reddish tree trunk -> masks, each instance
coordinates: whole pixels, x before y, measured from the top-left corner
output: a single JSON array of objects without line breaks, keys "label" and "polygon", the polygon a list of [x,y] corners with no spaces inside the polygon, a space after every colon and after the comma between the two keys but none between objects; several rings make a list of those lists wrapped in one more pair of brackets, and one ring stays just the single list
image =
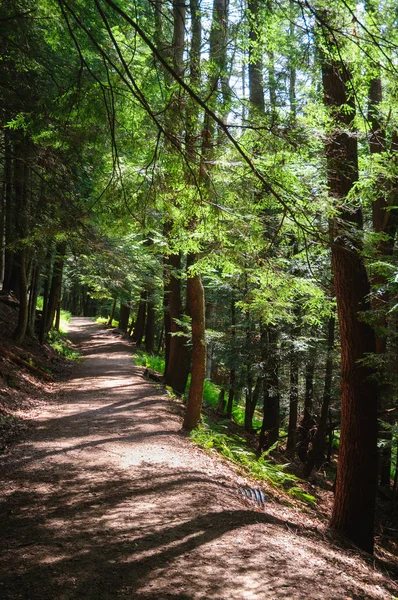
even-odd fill
[{"label": "reddish tree trunk", "polygon": [[331,109],[335,127],[326,146],[329,193],[334,199],[338,215],[331,220],[330,229],[332,244],[332,268],[337,303],[341,348],[341,432],[335,500],[331,522],[331,527],[343,534],[362,549],[369,552],[373,551],[374,516],[377,478],[377,387],[373,369],[366,365],[367,356],[376,351],[375,334],[362,315],[370,309],[369,300],[370,286],[361,251],[362,247],[360,231],[362,224],[362,213],[359,206],[350,206],[345,204],[347,196],[358,178],[357,138],[349,132],[355,117],[355,103],[346,90],[350,82],[350,75],[346,66],[323,57],[322,70],[324,104]]}]

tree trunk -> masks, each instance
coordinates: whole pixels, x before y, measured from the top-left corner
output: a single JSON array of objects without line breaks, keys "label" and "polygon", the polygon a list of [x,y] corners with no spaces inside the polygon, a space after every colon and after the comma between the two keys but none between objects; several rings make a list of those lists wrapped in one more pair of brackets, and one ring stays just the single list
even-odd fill
[{"label": "tree trunk", "polygon": [[235,299],[232,295],[231,302],[231,345],[232,365],[230,369],[229,385],[228,392],[228,397],[226,413],[227,418],[231,419],[236,390],[236,369],[235,365],[236,359],[236,316]]},{"label": "tree trunk", "polygon": [[130,313],[130,307],[125,304],[121,302],[120,307],[119,322],[118,329],[120,329],[123,333],[127,333],[128,326]]},{"label": "tree trunk", "polygon": [[107,324],[108,326],[112,326],[116,308],[117,299],[116,296],[113,300],[111,309],[109,317]]},{"label": "tree trunk", "polygon": [[315,422],[312,415],[313,411],[313,384],[315,365],[315,361],[313,356],[310,356],[306,365],[305,376],[305,385],[306,383],[304,402],[304,408],[302,418],[298,430],[298,434],[297,453],[300,460],[304,463],[306,462],[308,450],[314,431]]},{"label": "tree trunk", "polygon": [[[263,51],[259,42],[258,28],[260,23],[259,12],[260,3],[259,0],[248,0],[248,9],[249,13],[248,17],[249,29],[249,63],[248,67],[249,81],[249,94],[250,102],[259,114],[264,114],[265,106],[263,84],[263,72],[264,68],[263,61]],[[256,116],[251,109],[251,117]]]},{"label": "tree trunk", "polygon": [[288,434],[286,450],[291,457],[294,457],[296,452],[297,427],[298,417],[298,394],[299,372],[299,364],[297,352],[292,348],[290,360],[290,385],[289,408]]},{"label": "tree trunk", "polygon": [[260,452],[268,449],[278,441],[279,436],[280,414],[279,373],[278,342],[278,334],[276,328],[272,326],[268,326],[262,333],[263,362],[266,366],[266,371],[264,379],[263,394],[263,418],[259,440],[259,448]]},{"label": "tree trunk", "polygon": [[132,339],[136,344],[138,348],[140,346],[143,338],[145,329],[146,313],[146,309],[147,291],[141,292],[139,305],[133,334]]},{"label": "tree trunk", "polygon": [[333,357],[335,322],[335,316],[333,315],[329,318],[328,327],[327,350],[324,386],[324,388],[320,418],[310,449],[307,455],[307,461],[304,470],[304,476],[308,477],[311,473],[315,465],[318,469],[322,465],[325,459],[325,441],[327,429],[327,423],[331,397],[331,391],[333,368]]},{"label": "tree trunk", "polygon": [[11,243],[14,241],[16,233],[15,228],[15,219],[17,212],[15,205],[15,194],[13,194],[12,167],[12,146],[10,138],[10,132],[5,129],[4,136],[4,151],[5,155],[4,160],[4,212],[5,222],[4,237],[5,235],[4,262],[3,290],[7,292],[11,292],[11,275],[13,270],[14,252],[11,248]]},{"label": "tree trunk", "polygon": [[350,130],[355,117],[355,106],[352,96],[348,95],[346,86],[351,81],[347,66],[322,56],[322,72],[324,103],[330,109],[334,122],[334,129],[326,146],[328,179],[330,195],[334,200],[337,214],[330,222],[330,232],[332,243],[332,270],[337,303],[341,348],[341,433],[335,499],[331,523],[332,528],[343,534],[362,549],[368,552],[373,552],[374,517],[377,479],[377,388],[374,370],[366,362],[368,356],[376,351],[374,331],[361,315],[370,310],[369,298],[370,286],[362,255],[362,245],[360,231],[362,224],[362,208],[345,205],[346,198],[358,178],[358,163],[357,140]]},{"label": "tree trunk", "polygon": [[199,273],[187,278],[187,293],[189,309],[192,322],[192,360],[191,381],[187,405],[183,424],[183,428],[189,430],[193,429],[199,423],[202,404],[205,374],[206,374],[206,352],[205,329],[205,305],[204,290]]},{"label": "tree trunk", "polygon": [[153,288],[148,292],[147,313],[147,318],[145,332],[145,346],[146,352],[152,354],[154,353],[155,335],[155,318],[154,293]]},{"label": "tree trunk", "polygon": [[21,246],[14,260],[17,267],[17,275],[19,304],[18,323],[13,335],[16,343],[19,344],[24,340],[26,334],[29,314],[28,305],[28,249],[26,239],[28,232],[29,210],[28,204],[29,170],[27,163],[27,146],[22,141],[15,145],[14,174],[14,184],[17,212],[17,223],[19,239]]},{"label": "tree trunk", "polygon": [[56,255],[54,260],[53,271],[48,302],[48,309],[45,327],[45,333],[48,333],[53,325],[58,303],[61,297],[62,280],[64,261],[64,257],[66,249],[66,242],[61,242],[57,244],[56,251]]}]

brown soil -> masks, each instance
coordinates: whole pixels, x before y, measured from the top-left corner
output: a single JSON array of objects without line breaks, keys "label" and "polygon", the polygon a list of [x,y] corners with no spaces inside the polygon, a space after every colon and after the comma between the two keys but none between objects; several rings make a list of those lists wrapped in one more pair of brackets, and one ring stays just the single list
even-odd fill
[{"label": "brown soil", "polygon": [[79,345],[85,358],[36,416],[23,441],[9,449],[2,458],[0,517],[1,528],[0,595],[1,600],[51,600],[135,598],[148,600],[175,599],[259,600],[274,599],[391,599],[398,591],[391,579],[354,550],[338,548],[328,536],[324,522],[315,515],[279,505],[269,495],[264,509],[242,499],[237,490],[241,485],[251,485],[223,461],[198,449],[181,432],[181,406],[166,397],[162,388],[144,380],[143,369],[132,366],[130,345],[85,318],[74,318],[70,330],[71,338]]}]

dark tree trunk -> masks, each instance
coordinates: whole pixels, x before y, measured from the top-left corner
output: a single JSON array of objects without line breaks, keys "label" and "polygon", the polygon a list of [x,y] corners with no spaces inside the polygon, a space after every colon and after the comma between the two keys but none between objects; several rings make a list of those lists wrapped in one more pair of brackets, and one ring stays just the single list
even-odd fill
[{"label": "dark tree trunk", "polygon": [[144,335],[145,329],[147,298],[147,291],[141,292],[139,305],[133,334],[132,337],[138,348],[140,346]]},{"label": "dark tree trunk", "polygon": [[233,404],[235,396],[236,390],[236,369],[235,365],[236,357],[236,316],[235,299],[236,298],[232,297],[231,302],[231,339],[232,361],[232,366],[230,370],[230,376],[228,394],[228,399],[226,412],[226,416],[230,419],[232,416]]},{"label": "dark tree trunk", "polygon": [[309,451],[307,455],[307,461],[304,470],[304,476],[309,476],[315,466],[319,469],[325,460],[325,444],[327,428],[327,423],[331,398],[331,390],[333,370],[333,354],[335,331],[335,318],[334,315],[329,318],[328,327],[327,350],[323,397],[322,402],[321,412],[318,425]]},{"label": "dark tree trunk", "polygon": [[315,365],[314,357],[310,356],[310,357],[306,365],[305,376],[305,385],[306,383],[304,402],[304,408],[302,417],[299,425],[298,432],[297,454],[300,460],[304,463],[306,462],[309,445],[312,439],[314,432],[315,421],[312,415],[313,411],[313,384]]},{"label": "dark tree trunk", "polygon": [[29,299],[29,303],[28,314],[29,312],[27,331],[32,338],[35,334],[36,307],[38,297],[40,289],[40,278],[41,262],[37,258],[32,268],[30,290]]},{"label": "dark tree trunk", "polygon": [[45,273],[44,277],[43,298],[43,304],[42,313],[40,321],[39,332],[39,341],[42,345],[44,343],[46,335],[46,325],[48,310],[48,302],[50,285],[51,269],[52,257],[52,253],[51,249],[48,249],[47,254],[45,261]]},{"label": "dark tree trunk", "polygon": [[332,110],[334,129],[326,146],[329,189],[338,215],[331,220],[330,229],[332,244],[332,268],[338,313],[341,349],[341,434],[335,497],[331,527],[344,535],[362,549],[369,552],[373,551],[374,518],[377,478],[377,387],[374,371],[366,364],[366,357],[376,351],[375,333],[362,315],[370,310],[369,298],[370,286],[362,255],[362,247],[360,231],[362,224],[362,208],[345,205],[346,198],[358,178],[358,157],[356,136],[350,132],[355,116],[355,104],[346,87],[350,81],[350,75],[346,66],[322,56],[322,70],[324,105]]},{"label": "dark tree trunk", "polygon": [[17,212],[15,209],[15,195],[13,192],[12,178],[13,180],[12,169],[12,146],[10,138],[10,132],[5,129],[4,136],[4,150],[5,154],[4,161],[4,196],[5,236],[3,290],[7,292],[11,292],[11,276],[13,271],[14,253],[11,249],[11,244],[15,239],[15,217]]},{"label": "dark tree trunk", "polygon": [[286,450],[291,457],[294,457],[296,452],[297,433],[298,411],[298,394],[299,372],[299,364],[297,352],[292,348],[290,360],[290,384],[289,407],[288,436]]},{"label": "dark tree trunk", "polygon": [[190,352],[187,346],[188,341],[183,328],[178,322],[182,320],[184,316],[182,306],[180,270],[181,272],[181,259],[180,255],[171,255],[168,260],[169,272],[166,290],[170,321],[169,346],[169,354],[165,376],[165,384],[171,386],[176,393],[180,395],[184,394],[189,373],[190,359]]},{"label": "dark tree trunk", "polygon": [[268,326],[262,333],[263,362],[266,366],[263,389],[263,417],[259,441],[259,448],[260,452],[268,449],[278,441],[279,436],[280,414],[279,375],[278,340],[278,334],[276,328],[272,326]]},{"label": "dark tree trunk", "polygon": [[121,303],[120,307],[119,322],[118,329],[120,329],[123,333],[127,333],[128,326],[129,322],[130,311],[130,307],[123,303]]},{"label": "dark tree trunk", "polygon": [[217,407],[217,413],[221,415],[224,415],[226,406],[225,395],[225,389],[223,386],[220,390],[219,395]]},{"label": "dark tree trunk", "polygon": [[26,239],[28,232],[29,210],[28,204],[29,170],[27,163],[27,147],[24,143],[20,142],[15,145],[14,172],[14,184],[17,213],[17,224],[19,239],[21,243],[21,247],[18,251],[14,259],[17,269],[18,294],[19,304],[18,323],[13,335],[17,344],[21,343],[24,339],[26,334],[29,316],[28,295],[28,249]]},{"label": "dark tree trunk", "polygon": [[111,309],[109,317],[107,324],[108,326],[112,326],[116,308],[117,299],[116,296],[113,300]]},{"label": "dark tree trunk", "polygon": [[145,346],[146,352],[153,354],[154,353],[155,335],[155,311],[153,291],[154,290],[150,290],[148,294],[147,311],[147,316],[145,332]]},{"label": "dark tree trunk", "polygon": [[45,333],[48,333],[53,325],[58,303],[61,297],[62,279],[64,262],[66,247],[66,242],[57,243],[56,254],[54,261],[51,283],[49,294],[48,305],[45,328]]},{"label": "dark tree trunk", "polygon": [[[259,114],[264,114],[265,108],[263,81],[263,72],[264,68],[263,61],[263,50],[259,42],[259,37],[258,30],[260,22],[259,14],[260,0],[248,0],[248,6],[249,16],[248,20],[249,26],[249,63],[248,67],[249,79],[249,96],[250,102]],[[255,116],[252,109],[252,116]]]}]

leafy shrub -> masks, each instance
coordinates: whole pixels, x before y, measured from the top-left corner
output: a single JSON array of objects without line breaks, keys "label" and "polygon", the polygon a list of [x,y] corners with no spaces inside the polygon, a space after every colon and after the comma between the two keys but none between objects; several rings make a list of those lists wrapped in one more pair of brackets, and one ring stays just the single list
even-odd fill
[{"label": "leafy shrub", "polygon": [[206,449],[213,449],[229,460],[243,468],[250,476],[258,480],[266,481],[271,484],[278,487],[283,487],[289,495],[310,504],[315,504],[316,498],[304,492],[297,484],[298,478],[292,474],[290,474],[285,471],[287,464],[281,465],[273,463],[268,456],[271,449],[258,459],[253,450],[249,448],[246,440],[240,436],[229,432],[227,426],[222,423],[214,423],[205,417],[199,427],[191,432],[191,439],[198,445]]},{"label": "leafy shrub", "polygon": [[137,350],[134,355],[133,360],[135,365],[140,366],[144,366],[153,370],[159,373],[163,374],[165,365],[165,360],[161,357],[157,355],[149,354],[143,351]]},{"label": "leafy shrub", "polygon": [[48,335],[48,342],[53,349],[60,355],[68,359],[73,360],[79,360],[81,357],[80,353],[77,352],[66,338],[64,333],[51,330]]}]

